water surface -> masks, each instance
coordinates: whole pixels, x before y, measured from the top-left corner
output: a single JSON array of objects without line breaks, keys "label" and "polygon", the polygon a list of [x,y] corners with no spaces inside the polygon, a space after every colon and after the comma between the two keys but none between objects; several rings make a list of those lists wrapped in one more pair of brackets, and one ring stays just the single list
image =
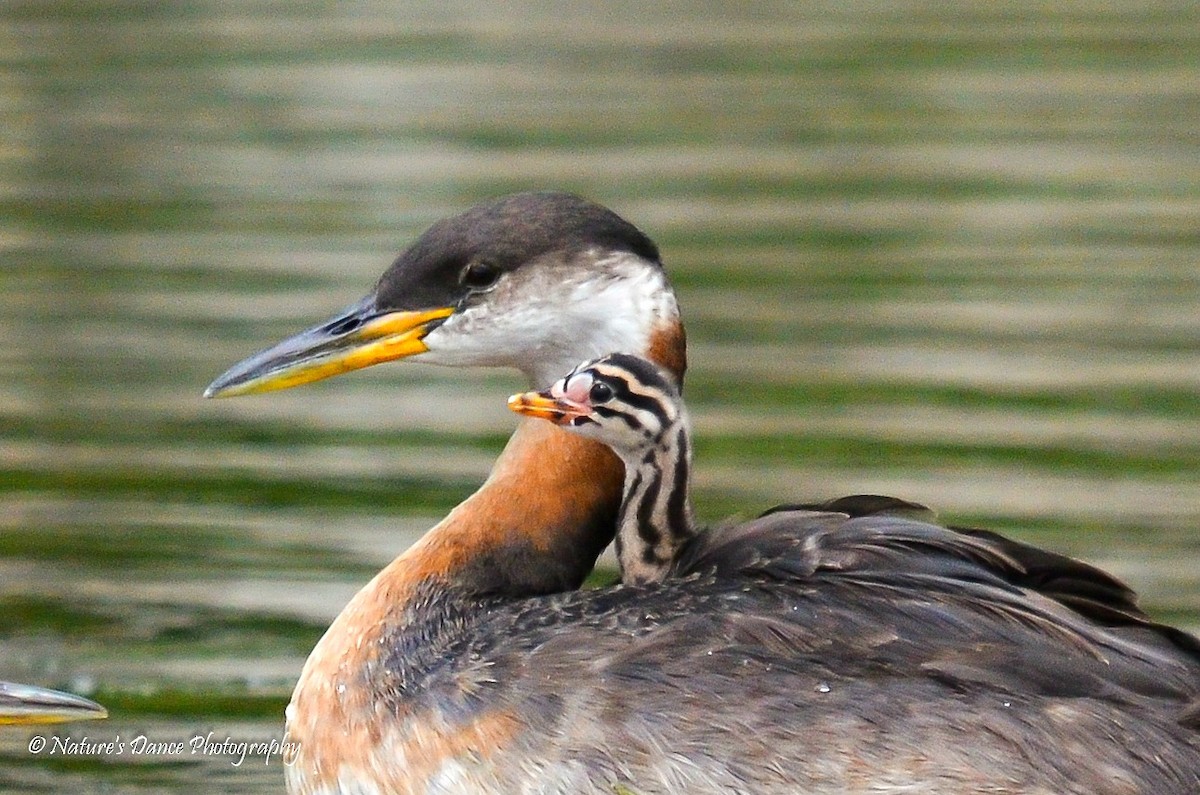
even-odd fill
[{"label": "water surface", "polygon": [[[56,730],[70,739],[278,739],[286,698],[307,652],[350,594],[479,483],[515,423],[503,399],[522,384],[514,375],[395,365],[272,396],[212,403],[199,394],[228,365],[360,297],[394,255],[432,221],[509,190],[556,187],[581,192],[615,208],[659,241],[688,320],[701,518],[751,515],[773,503],[873,490],[927,502],[955,521],[981,523],[1105,566],[1131,581],[1155,615],[1200,629],[1200,234],[1200,72],[1200,15],[1190,3],[1075,3],[1025,16],[1022,3],[758,4],[518,4],[6,2],[0,15],[0,675],[89,693],[111,707],[111,720]],[[18,792],[276,792],[282,787],[279,761],[202,754],[30,756],[27,731],[0,735],[0,790]]]}]

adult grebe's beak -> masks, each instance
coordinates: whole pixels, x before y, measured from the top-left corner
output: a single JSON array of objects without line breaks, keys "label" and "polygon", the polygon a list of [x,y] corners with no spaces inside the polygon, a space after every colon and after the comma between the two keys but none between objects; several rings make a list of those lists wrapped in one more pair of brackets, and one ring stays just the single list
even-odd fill
[{"label": "adult grebe's beak", "polygon": [[422,339],[455,310],[449,306],[413,311],[377,311],[374,296],[368,296],[332,319],[293,336],[236,364],[211,383],[204,393],[205,397],[226,397],[285,389],[387,361],[413,356],[428,351]]}]

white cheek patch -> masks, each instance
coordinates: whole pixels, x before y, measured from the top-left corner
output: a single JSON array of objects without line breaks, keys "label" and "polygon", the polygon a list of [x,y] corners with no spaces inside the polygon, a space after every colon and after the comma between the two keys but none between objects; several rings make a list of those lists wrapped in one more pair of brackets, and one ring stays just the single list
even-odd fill
[{"label": "white cheek patch", "polygon": [[652,331],[666,322],[677,321],[679,308],[659,266],[627,252],[605,252],[593,250],[579,254],[579,262],[533,262],[507,274],[479,303],[453,315],[423,338],[430,351],[418,355],[421,362],[454,366],[511,366],[523,371],[536,388],[553,382],[580,362],[616,352],[646,354]]}]

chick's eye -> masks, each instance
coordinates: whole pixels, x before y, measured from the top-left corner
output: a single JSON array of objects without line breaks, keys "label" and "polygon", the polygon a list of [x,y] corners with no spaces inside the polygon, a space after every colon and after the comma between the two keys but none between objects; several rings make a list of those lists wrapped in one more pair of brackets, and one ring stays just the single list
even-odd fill
[{"label": "chick's eye", "polygon": [[589,399],[594,403],[605,403],[613,397],[613,390],[608,384],[601,382],[595,382],[592,386],[589,392]]},{"label": "chick's eye", "polygon": [[460,280],[463,285],[473,289],[481,289],[489,287],[494,284],[499,277],[500,273],[494,266],[481,262],[472,262],[465,267],[461,275]]}]

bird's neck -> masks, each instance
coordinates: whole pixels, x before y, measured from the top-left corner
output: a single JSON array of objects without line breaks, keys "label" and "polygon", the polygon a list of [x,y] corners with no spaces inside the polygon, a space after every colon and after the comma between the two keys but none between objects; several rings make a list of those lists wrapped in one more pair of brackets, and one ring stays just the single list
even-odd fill
[{"label": "bird's neck", "polygon": [[407,581],[442,580],[455,591],[470,596],[527,596],[576,589],[594,566],[595,559],[612,538],[622,479],[622,466],[617,457],[601,445],[566,432],[550,424],[535,420],[523,420],[505,447],[485,483],[382,573],[394,568]]},{"label": "bird's neck", "polygon": [[618,519],[616,546],[622,573],[624,583],[642,583],[662,581],[681,546],[696,534],[690,492],[691,446],[686,421],[681,421],[666,430],[658,445],[626,460],[623,497]]},{"label": "bird's neck", "polygon": [[[460,601],[497,597],[522,597],[576,589],[591,570],[600,552],[612,540],[622,485],[622,463],[608,448],[538,420],[522,420],[482,486],[379,573],[348,604],[320,644],[330,645],[329,634],[341,634],[338,643],[357,643],[361,634],[372,634],[386,616],[412,618],[409,602],[415,593],[432,586]],[[312,656],[324,651],[319,645]]]},{"label": "bird's neck", "polygon": [[288,709],[288,736],[298,749],[291,774],[315,789],[350,769],[370,769],[374,750],[373,725],[380,708],[418,721],[405,684],[419,678],[425,654],[404,655],[403,649],[435,643],[438,627],[457,616],[475,614],[480,603],[498,598],[517,598],[578,588],[613,535],[622,485],[622,464],[615,454],[602,445],[538,420],[524,420],[508,443],[484,485],[372,579],[339,614],[306,661]]}]

